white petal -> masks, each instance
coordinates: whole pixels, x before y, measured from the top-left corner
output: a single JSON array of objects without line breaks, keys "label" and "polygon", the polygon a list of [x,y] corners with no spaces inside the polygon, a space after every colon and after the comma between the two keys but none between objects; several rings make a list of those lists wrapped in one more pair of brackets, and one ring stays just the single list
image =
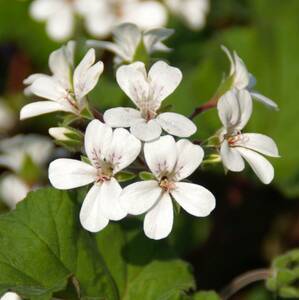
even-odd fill
[{"label": "white petal", "polygon": [[82,98],[86,95],[94,88],[97,83],[99,78],[103,71],[104,67],[103,63],[99,62],[94,65],[95,59],[95,49],[90,49],[80,63],[76,68],[74,74],[74,87],[75,93],[78,99]]},{"label": "white petal", "polygon": [[264,184],[268,184],[273,180],[274,176],[274,169],[270,162],[261,155],[251,150],[239,147],[236,148],[243,157],[249,164],[255,173],[258,177]]},{"label": "white petal", "polygon": [[91,232],[97,232],[101,230],[107,226],[109,222],[109,219],[103,215],[101,208],[101,190],[102,186],[99,184],[94,184],[86,196],[83,203],[80,213],[80,221],[83,227],[87,230]]},{"label": "white petal", "polygon": [[244,63],[242,59],[238,56],[236,52],[234,52],[235,69],[234,80],[234,87],[240,90],[247,88],[249,84],[250,80],[250,76],[245,64]]},{"label": "white petal", "polygon": [[34,0],[30,6],[30,13],[33,18],[37,20],[45,20],[51,16],[53,14],[61,9],[61,0]]},{"label": "white petal", "polygon": [[163,51],[167,52],[171,49],[162,43],[162,42],[168,38],[174,33],[174,29],[162,28],[155,28],[144,33],[143,37],[144,43],[145,46],[149,54],[151,54],[156,51]]},{"label": "white petal", "polygon": [[132,64],[122,66],[117,70],[116,74],[117,82],[121,88],[126,94],[134,103],[138,108],[142,107],[143,102],[148,99],[149,91],[149,85],[147,81],[145,65],[141,62],[137,62]]},{"label": "white petal", "polygon": [[120,46],[120,45],[117,44],[112,42],[103,41],[91,40],[87,40],[86,44],[90,47],[95,48],[106,50],[111,52],[117,55],[117,56],[121,58],[121,61],[130,62],[132,62],[134,57],[128,56],[126,54]]},{"label": "white petal", "polygon": [[130,130],[133,135],[142,141],[148,142],[156,139],[159,138],[162,132],[161,126],[159,124],[156,119],[151,120],[147,122],[143,119],[141,119],[134,122],[135,123],[131,126]]},{"label": "white petal", "polygon": [[173,172],[177,158],[177,149],[175,141],[173,137],[169,136],[162,136],[159,140],[149,143],[144,144],[144,149],[145,159],[147,164],[152,172],[156,177],[160,179],[160,178]]},{"label": "white petal", "polygon": [[157,119],[163,130],[172,135],[180,137],[188,137],[194,134],[197,130],[197,128],[195,124],[185,116],[175,113],[170,112],[166,112],[159,115],[158,115]]},{"label": "white petal", "polygon": [[112,138],[112,128],[98,120],[92,120],[88,125],[85,134],[85,138],[84,143],[85,147],[85,151],[88,157],[94,166],[98,167],[101,160],[103,160],[105,157],[107,147],[110,145]]},{"label": "white petal", "polygon": [[54,101],[58,101],[66,96],[66,92],[63,86],[61,86],[58,82],[58,81],[53,78],[49,77],[40,77],[35,80],[31,86],[31,89],[32,93],[40,97]]},{"label": "white petal", "polygon": [[174,172],[175,174],[175,180],[177,181],[181,181],[181,180],[186,178],[192,174],[198,167],[201,163],[204,156],[204,152],[202,148],[198,145],[195,145],[188,140],[182,139],[176,143],[176,144],[178,156]]},{"label": "white petal", "polygon": [[220,152],[222,161],[225,167],[229,170],[234,172],[238,172],[242,171],[245,167],[245,165],[244,161],[238,151],[234,147],[230,147],[227,141],[228,140],[224,140],[221,145]]},{"label": "white petal", "polygon": [[61,7],[61,9],[50,16],[48,20],[47,27],[47,31],[50,37],[54,40],[58,41],[62,41],[66,39],[72,35],[74,24],[74,17],[72,9],[69,5],[64,5],[66,6]]},{"label": "white petal", "polygon": [[91,35],[99,37],[107,37],[111,32],[115,24],[115,16],[109,11],[106,12],[102,11],[104,12],[99,12],[90,14],[90,15],[85,18],[85,22],[87,29]]},{"label": "white petal", "polygon": [[241,130],[247,123],[252,113],[252,100],[250,95],[248,91],[244,90],[236,91],[238,90],[232,90],[234,91],[229,91],[224,94],[219,100],[217,105],[219,117],[222,123],[226,129],[230,130],[234,129],[237,130]]},{"label": "white petal", "polygon": [[239,90],[241,91],[237,91],[237,96],[240,109],[239,107],[239,109],[240,113],[238,125],[237,126],[239,130],[243,129],[246,125],[251,117],[253,108],[252,107],[252,99],[250,93],[246,90]]},{"label": "white petal", "polygon": [[100,196],[100,205],[102,214],[108,219],[111,220],[116,221],[120,220],[126,216],[127,214],[125,210],[121,207],[120,202],[120,195],[122,191],[122,189],[118,182],[113,178],[112,178],[108,181],[106,181],[102,183]]},{"label": "white petal", "polygon": [[213,194],[208,190],[200,185],[189,183],[181,182],[177,182],[175,190],[171,191],[171,194],[181,207],[185,210],[190,214],[199,217],[204,217],[208,216],[215,207],[215,198]]},{"label": "white petal", "polygon": [[168,193],[163,193],[162,195],[156,204],[146,215],[144,221],[144,231],[147,237],[157,240],[165,238],[169,235],[172,229],[173,223],[173,206],[171,198]]},{"label": "white petal", "polygon": [[69,57],[68,59],[66,49],[67,48],[63,47],[51,53],[50,57],[49,58],[49,68],[56,78],[58,78],[65,88],[69,88],[71,85],[71,76],[70,78],[71,70],[71,66],[69,62]]},{"label": "white petal", "polygon": [[1,300],[20,300],[23,298],[19,297],[16,293],[10,292],[8,292],[4,294],[1,298]]},{"label": "white petal", "polygon": [[57,159],[50,164],[49,169],[49,179],[51,183],[55,188],[60,189],[70,189],[86,185],[91,183],[95,181],[96,175],[96,169],[90,165],[86,163],[77,160],[71,159]]},{"label": "white petal", "polygon": [[107,147],[107,150],[105,154],[105,159],[113,165],[113,173],[115,174],[121,170],[125,168],[135,161],[135,160],[140,153],[141,149],[141,143],[136,137],[131,134],[127,130],[122,128],[119,128],[113,131],[113,137],[111,141]]},{"label": "white petal", "polygon": [[279,157],[279,154],[277,146],[273,140],[269,137],[265,135],[261,134],[251,133],[245,133],[247,134],[242,134],[240,139],[235,143],[234,142],[234,146],[239,146],[253,150],[262,154],[265,155],[273,157]]},{"label": "white petal", "polygon": [[22,120],[26,119],[40,115],[58,111],[69,111],[64,107],[58,103],[53,101],[38,101],[26,105],[21,109],[20,114],[20,119]]},{"label": "white petal", "polygon": [[123,11],[123,15],[121,21],[122,22],[130,22],[138,25],[141,29],[145,30],[164,26],[167,21],[167,12],[163,5],[155,1],[148,1],[144,2],[136,1],[127,1],[128,3],[124,3],[123,8],[122,6]]},{"label": "white petal", "polygon": [[173,67],[162,61],[157,61],[151,68],[148,75],[148,78],[150,82],[151,96],[150,94],[151,101],[157,103],[157,107],[159,107],[162,101],[166,98],[173,93],[180,83],[182,79],[182,72],[177,68]]},{"label": "white petal", "polygon": [[123,208],[129,213],[127,214],[136,215],[143,214],[153,207],[153,205],[157,202],[161,195],[162,191],[157,181],[151,180],[143,181],[134,183],[124,188],[120,198],[120,203]]},{"label": "white petal", "polygon": [[263,104],[275,110],[279,110],[278,105],[272,100],[267,97],[266,97],[258,92],[254,91],[251,91],[250,93],[253,98]]},{"label": "white petal", "polygon": [[115,28],[112,33],[115,42],[119,47],[121,50],[121,55],[126,61],[131,62],[134,58],[137,49],[141,41],[141,32],[139,28],[134,24],[130,23],[125,23],[115,27]]},{"label": "white petal", "polygon": [[17,203],[18,203],[25,198],[27,194],[30,190],[29,186],[27,185],[20,179],[16,176],[11,174],[7,175],[5,175],[1,178],[0,183],[0,197],[3,201],[9,208],[14,209]]},{"label": "white petal", "polygon": [[33,74],[29,76],[23,80],[23,84],[27,85],[31,85],[35,80],[41,77],[47,78],[51,78],[50,76],[45,74],[40,73],[37,73]]},{"label": "white petal", "polygon": [[229,52],[228,48],[223,45],[221,45],[221,49],[224,51],[228,58],[230,62],[230,71],[229,76],[231,76],[235,71],[235,63],[230,51]]},{"label": "white petal", "polygon": [[116,107],[118,108],[114,108],[107,110],[104,114],[104,120],[109,126],[114,127],[129,127],[138,120],[142,119],[141,114],[138,110],[132,108],[120,107]]}]

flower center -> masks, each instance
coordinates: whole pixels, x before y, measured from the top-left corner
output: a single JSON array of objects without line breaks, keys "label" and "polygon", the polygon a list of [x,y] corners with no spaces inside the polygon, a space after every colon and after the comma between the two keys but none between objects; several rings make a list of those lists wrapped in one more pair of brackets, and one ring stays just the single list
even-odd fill
[{"label": "flower center", "polygon": [[171,181],[166,177],[162,177],[161,181],[160,181],[159,185],[164,191],[169,192],[175,189],[175,183]]},{"label": "flower center", "polygon": [[97,182],[101,182],[110,180],[113,175],[113,167],[111,163],[104,161],[103,161],[98,168],[97,176],[96,181]]},{"label": "flower center", "polygon": [[233,146],[238,142],[240,142],[243,138],[243,136],[241,132],[239,131],[236,133],[232,134],[228,134],[224,135],[224,137],[228,142],[229,146]]},{"label": "flower center", "polygon": [[142,110],[142,117],[148,122],[156,117],[157,113],[156,115],[156,112],[148,110],[144,110],[143,112]]},{"label": "flower center", "polygon": [[69,103],[67,104],[70,104],[76,111],[80,111],[79,107],[75,99],[75,96],[73,92],[69,90],[67,90],[65,95],[63,99]]}]

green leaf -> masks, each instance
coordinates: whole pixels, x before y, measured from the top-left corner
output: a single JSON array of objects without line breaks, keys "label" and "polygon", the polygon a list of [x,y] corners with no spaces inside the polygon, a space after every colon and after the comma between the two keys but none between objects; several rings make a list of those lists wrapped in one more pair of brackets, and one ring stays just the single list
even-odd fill
[{"label": "green leaf", "polygon": [[136,178],[137,175],[131,172],[126,171],[122,171],[122,172],[117,173],[115,177],[119,182],[124,182],[129,181],[135,178]]},{"label": "green leaf", "polygon": [[53,293],[65,288],[70,277],[75,276],[80,283],[80,289],[82,298],[94,297],[94,299],[118,299],[116,288],[110,275],[101,263],[101,257],[99,253],[94,251],[90,244],[92,243],[87,233],[81,229],[78,220],[78,210],[71,194],[50,189],[45,189],[29,194],[27,199],[18,204],[16,211],[0,216],[0,294],[9,289],[16,292],[24,297],[34,297],[38,299],[51,299]]},{"label": "green leaf", "polygon": [[192,298],[194,300],[220,300],[220,298],[218,294],[214,291],[199,291],[201,292],[197,292]]},{"label": "green leaf", "polygon": [[102,233],[97,235],[97,244],[109,270],[117,284],[120,294],[120,299],[125,300],[130,300],[141,299],[145,300],[160,299],[180,299],[176,297],[184,292],[195,288],[195,283],[191,273],[190,266],[186,263],[177,259],[175,254],[170,248],[166,241],[156,241],[148,239],[144,234],[142,230],[142,223],[135,220],[130,220],[124,224],[126,230],[121,230],[120,226],[116,224],[109,225]]},{"label": "green leaf", "polygon": [[140,179],[145,180],[154,180],[155,178],[155,177],[152,173],[144,171],[140,172],[139,175]]},{"label": "green leaf", "polygon": [[0,295],[9,289],[26,298],[39,299],[50,299],[56,295],[69,299],[133,300],[138,299],[150,300],[155,299],[178,299],[186,291],[195,288],[194,280],[188,264],[176,258],[175,254],[166,241],[156,241],[146,238],[142,230],[142,224],[138,221],[129,219],[121,224],[111,224],[105,229],[96,235],[85,232],[79,223],[77,197],[75,193],[62,192],[52,189],[44,189],[29,194],[27,198],[18,205],[15,211],[0,216]]}]

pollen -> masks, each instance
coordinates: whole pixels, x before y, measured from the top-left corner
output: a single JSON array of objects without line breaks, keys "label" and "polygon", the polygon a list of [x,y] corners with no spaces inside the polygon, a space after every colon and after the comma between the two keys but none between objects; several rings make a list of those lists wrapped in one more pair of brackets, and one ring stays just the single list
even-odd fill
[{"label": "pollen", "polygon": [[160,186],[164,191],[169,192],[174,189],[175,189],[175,183],[171,181],[166,177],[163,177],[160,182]]}]

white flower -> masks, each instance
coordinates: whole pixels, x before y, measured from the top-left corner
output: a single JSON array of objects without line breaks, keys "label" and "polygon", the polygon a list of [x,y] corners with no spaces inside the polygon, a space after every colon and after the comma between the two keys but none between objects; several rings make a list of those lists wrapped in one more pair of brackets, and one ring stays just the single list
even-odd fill
[{"label": "white flower", "polygon": [[167,12],[163,5],[157,1],[124,0],[82,0],[77,2],[77,10],[85,19],[86,27],[91,34],[100,37],[105,37],[110,34],[115,25],[127,22],[133,23],[142,29],[145,30],[164,26],[167,21]]},{"label": "white flower", "polygon": [[245,90],[235,90],[233,91],[229,91],[221,97],[218,103],[218,113],[223,126],[219,133],[220,147],[220,153],[224,166],[229,170],[236,172],[242,171],[245,167],[244,159],[248,162],[252,169],[263,183],[268,184],[274,179],[274,168],[262,155],[273,157],[279,157],[278,149],[274,141],[270,138],[262,134],[252,133],[240,133],[247,123],[252,113],[252,101],[249,92]]},{"label": "white flower", "polygon": [[1,98],[0,99],[0,132],[5,132],[11,129],[15,125],[16,121],[16,117],[12,110],[6,105],[5,101]]},{"label": "white flower", "polygon": [[182,18],[187,24],[190,28],[194,30],[198,30],[200,29],[205,25],[206,21],[206,17],[210,7],[209,0],[165,0],[167,4],[174,14],[175,14]]},{"label": "white flower", "polygon": [[0,299],[1,300],[21,300],[21,297],[20,297],[16,294],[12,292],[8,292],[4,294]]},{"label": "white flower", "polygon": [[75,7],[73,3],[76,1],[64,0],[36,0],[31,3],[30,9],[30,13],[33,18],[38,21],[47,21],[47,31],[49,35],[53,40],[62,41],[70,37],[73,33],[74,21]]},{"label": "white flower", "polygon": [[145,144],[144,151],[146,162],[156,179],[135,183],[124,188],[120,198],[120,203],[129,214],[136,215],[146,213],[144,221],[144,229],[145,233],[149,238],[156,239],[161,239],[167,237],[172,230],[173,222],[173,208],[172,197],[184,210],[193,215],[199,217],[205,217],[215,208],[215,199],[211,192],[199,185],[180,181],[191,175],[198,167],[203,159],[204,153],[201,147],[193,144],[189,141],[184,139],[180,140],[176,143],[173,137],[169,136],[163,136],[159,140]]},{"label": "white flower", "polygon": [[0,198],[9,208],[13,209],[15,208],[17,203],[18,203],[25,198],[27,194],[30,190],[30,187],[23,181],[18,177],[17,176],[12,174],[7,174],[9,175],[4,175],[0,180]]},{"label": "white flower", "polygon": [[43,166],[47,161],[49,157],[53,150],[53,144],[51,140],[45,137],[33,134],[28,135],[18,135],[14,137],[1,140],[0,145],[0,165],[5,167],[18,173],[21,169],[25,158],[29,156],[32,160],[35,163],[39,166]]},{"label": "white flower", "polygon": [[159,28],[153,29],[143,32],[134,24],[130,23],[124,23],[114,28],[112,32],[114,42],[101,41],[91,40],[87,41],[87,44],[92,47],[108,50],[116,54],[115,63],[118,64],[125,62],[133,62],[135,56],[139,46],[143,43],[146,51],[149,55],[156,51],[162,51],[166,52],[170,50],[169,48],[162,43],[165,40],[173,34],[175,30],[164,28]]},{"label": "white flower", "polygon": [[82,226],[89,231],[94,232],[99,231],[108,225],[109,220],[119,220],[126,216],[126,212],[120,207],[119,198],[122,188],[114,177],[114,175],[131,164],[139,154],[141,149],[141,143],[125,129],[117,129],[113,132],[111,127],[97,120],[93,120],[88,126],[86,130],[85,141],[85,150],[91,164],[71,159],[58,159],[51,163],[49,169],[49,177],[50,181],[55,188],[62,189],[70,189],[94,183],[93,187],[89,191],[85,198],[80,214],[80,218]]},{"label": "white flower", "polygon": [[222,46],[222,49],[226,54],[230,60],[231,66],[229,75],[232,79],[232,88],[240,90],[244,89],[248,90],[251,96],[256,100],[273,109],[277,110],[278,106],[275,102],[261,94],[253,89],[256,84],[256,80],[252,74],[248,72],[246,66],[241,58],[237,54],[234,50],[233,55],[230,52],[226,47]]},{"label": "white flower", "polygon": [[42,98],[47,99],[47,101],[39,101],[28,104],[23,107],[20,113],[20,118],[25,119],[47,113],[58,111],[68,112],[79,115],[81,111],[85,108],[86,102],[86,95],[95,87],[104,68],[102,62],[95,63],[95,49],[90,49],[77,67],[73,71],[74,42],[69,42],[67,47],[63,47],[55,51],[50,55],[49,62],[49,67],[53,74],[52,76],[41,74],[35,74],[28,77],[24,82],[26,84],[30,84],[29,89],[27,87],[27,94],[30,93]]},{"label": "white flower", "polygon": [[180,137],[188,137],[196,132],[196,127],[192,121],[182,115],[170,112],[158,114],[163,100],[173,93],[181,81],[182,77],[182,72],[178,69],[170,66],[166,63],[162,61],[158,61],[151,68],[147,75],[145,66],[142,62],[137,62],[130,65],[122,66],[117,70],[117,81],[121,88],[134,103],[138,109],[120,107],[111,109],[105,112],[104,119],[106,123],[113,127],[130,127],[131,133],[143,141],[151,141],[158,138],[161,135],[162,129],[172,135]]}]

